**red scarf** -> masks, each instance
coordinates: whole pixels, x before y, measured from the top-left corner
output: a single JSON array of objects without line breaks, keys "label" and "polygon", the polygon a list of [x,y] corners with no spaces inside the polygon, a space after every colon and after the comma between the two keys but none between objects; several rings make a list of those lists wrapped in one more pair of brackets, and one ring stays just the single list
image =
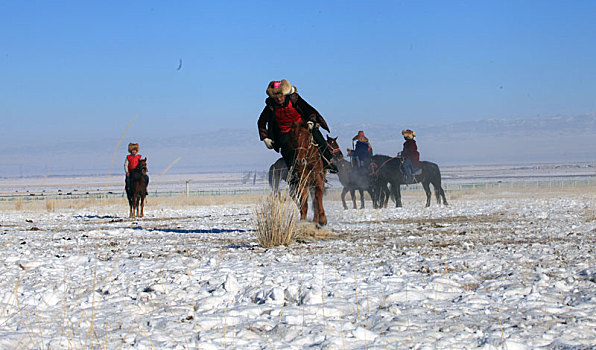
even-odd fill
[{"label": "red scarf", "polygon": [[291,126],[293,122],[301,121],[301,116],[298,112],[293,106],[291,101],[289,99],[287,107],[278,107],[275,111],[275,119],[282,133],[286,133],[291,130]]}]

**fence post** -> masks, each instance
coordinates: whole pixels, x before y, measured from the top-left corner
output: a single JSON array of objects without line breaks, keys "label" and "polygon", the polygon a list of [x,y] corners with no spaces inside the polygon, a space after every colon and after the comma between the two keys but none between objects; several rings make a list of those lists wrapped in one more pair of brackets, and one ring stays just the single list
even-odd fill
[{"label": "fence post", "polygon": [[186,196],[188,199],[189,195],[189,184],[190,180],[186,180]]}]

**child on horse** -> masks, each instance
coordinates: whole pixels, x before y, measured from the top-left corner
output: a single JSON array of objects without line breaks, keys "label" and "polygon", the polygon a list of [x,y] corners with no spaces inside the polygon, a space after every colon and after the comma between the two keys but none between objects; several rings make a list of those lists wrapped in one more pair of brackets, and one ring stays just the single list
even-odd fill
[{"label": "child on horse", "polygon": [[[131,171],[133,171],[137,166],[142,156],[138,154],[139,150],[139,143],[129,143],[128,150],[129,154],[125,157],[124,168],[126,176],[125,181],[125,188],[128,192],[131,188],[130,178],[129,176]],[[148,175],[145,175],[145,181],[148,186],[149,183],[149,179]]]},{"label": "child on horse", "polygon": [[414,181],[413,175],[417,175],[421,169],[421,163],[419,159],[419,153],[417,149],[417,145],[414,139],[415,135],[415,131],[408,129],[402,130],[402,134],[405,140],[403,146],[403,150],[397,155],[402,157],[403,161],[402,167],[406,176],[406,183],[413,183]]},{"label": "child on horse", "polygon": [[329,128],[326,122],[317,110],[308,104],[297,92],[296,87],[291,85],[286,79],[279,81],[272,81],[268,84],[266,92],[269,97],[264,101],[266,105],[261,113],[257,123],[260,138],[265,144],[267,148],[280,152],[288,168],[292,167],[295,157],[294,151],[291,146],[290,133],[292,123],[303,120],[307,121],[315,142],[323,159],[324,167],[332,173],[337,173],[337,167],[330,162],[332,158],[332,153],[319,129],[319,126],[329,132]]},{"label": "child on horse", "polygon": [[356,141],[353,150],[348,148],[347,150],[348,156],[350,156],[352,160],[352,166],[360,168],[361,167],[367,168],[370,162],[372,155],[372,148],[368,139],[364,134],[364,131],[358,131],[358,133],[353,139],[353,141]]}]

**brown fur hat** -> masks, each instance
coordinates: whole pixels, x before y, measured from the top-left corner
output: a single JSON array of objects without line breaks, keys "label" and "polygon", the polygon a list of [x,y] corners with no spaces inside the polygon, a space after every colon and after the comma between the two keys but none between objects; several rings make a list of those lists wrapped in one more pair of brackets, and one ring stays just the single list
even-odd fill
[{"label": "brown fur hat", "polygon": [[139,149],[139,144],[137,143],[129,143],[128,146],[128,152],[131,153],[133,149],[134,150],[136,149],[138,153]]},{"label": "brown fur hat", "polygon": [[269,97],[274,97],[286,95],[290,94],[296,91],[296,88],[291,85],[285,78],[280,81],[271,81],[267,87],[266,92]]},{"label": "brown fur hat", "polygon": [[406,130],[402,130],[402,134],[405,139],[413,139],[415,137],[415,133],[414,131],[409,129],[404,129]]}]

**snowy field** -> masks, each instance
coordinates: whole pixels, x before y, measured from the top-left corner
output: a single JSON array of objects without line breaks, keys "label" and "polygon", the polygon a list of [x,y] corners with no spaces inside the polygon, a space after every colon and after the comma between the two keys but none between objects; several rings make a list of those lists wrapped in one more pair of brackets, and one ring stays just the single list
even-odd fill
[{"label": "snowy field", "polygon": [[263,196],[214,204],[169,204],[150,196],[144,219],[129,219],[125,200],[88,202],[51,207],[4,203],[0,212],[0,349],[71,349],[100,348],[171,349],[303,349],[592,349],[596,347],[596,190],[592,187],[547,189],[447,191],[449,206],[425,208],[422,191],[404,191],[404,208],[344,210],[336,194],[325,199],[331,238],[271,249],[260,248],[256,242],[253,210]]}]

